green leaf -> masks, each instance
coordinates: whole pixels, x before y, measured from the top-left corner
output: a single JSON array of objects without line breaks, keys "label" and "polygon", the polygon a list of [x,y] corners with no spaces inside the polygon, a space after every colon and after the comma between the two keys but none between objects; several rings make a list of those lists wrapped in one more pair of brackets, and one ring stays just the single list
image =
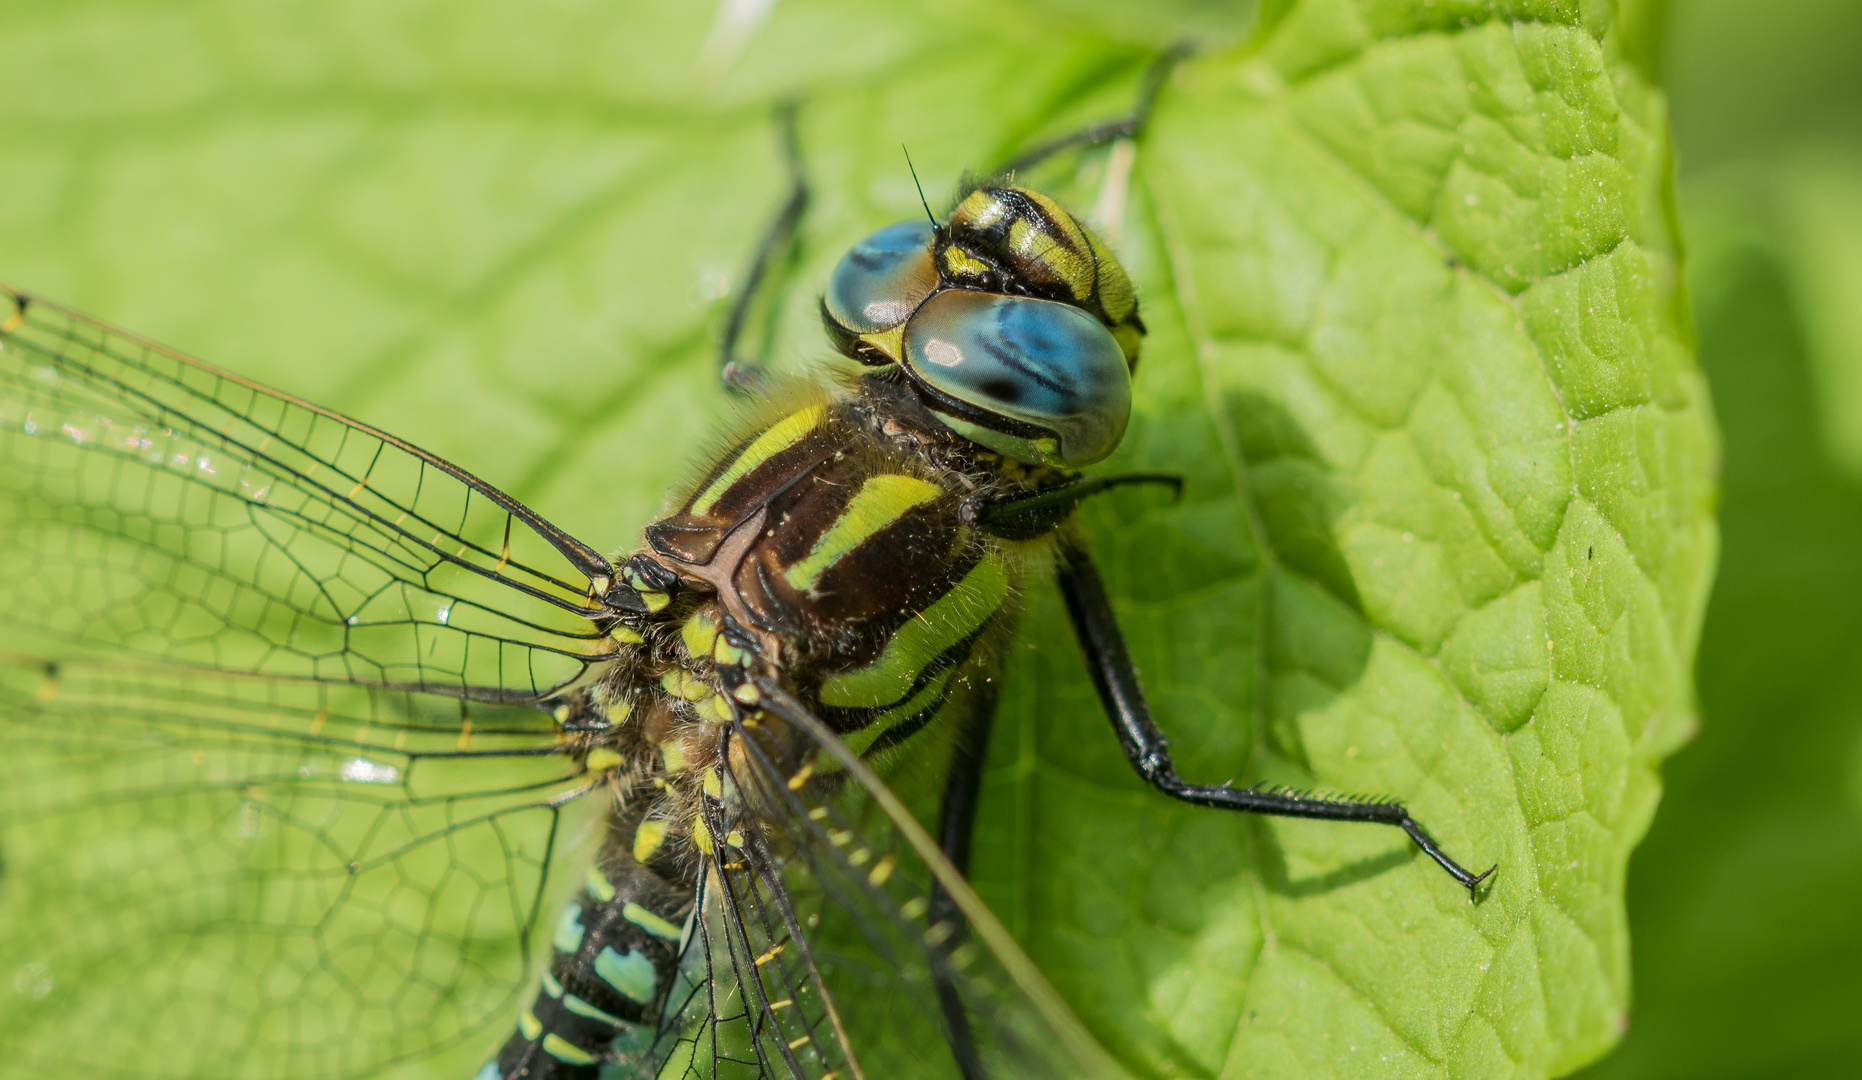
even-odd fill
[{"label": "green leaf", "polygon": [[[1628,996],[1622,874],[1659,793],[1655,765],[1689,730],[1691,660],[1713,553],[1710,420],[1680,315],[1662,100],[1623,52],[1608,5],[1315,0],[1267,5],[1259,29],[1185,1],[1136,18],[1121,6],[967,2],[885,13],[841,0],[620,11],[559,4],[32,6],[11,12],[1,52],[1,273],[18,283],[397,432],[503,485],[594,545],[625,550],[724,406],[711,367],[721,307],[783,190],[771,104],[796,94],[813,197],[799,257],[783,274],[771,355],[799,367],[824,355],[813,298],[834,258],[869,229],[918,212],[898,145],[905,141],[936,205],[964,170],[1124,108],[1156,47],[1192,30],[1214,41],[1167,86],[1126,199],[1104,221],[1139,286],[1149,327],[1132,436],[1107,471],[1147,467],[1187,477],[1180,506],[1141,490],[1111,495],[1085,513],[1142,675],[1183,774],[1400,797],[1460,860],[1500,871],[1479,905],[1391,829],[1314,822],[1246,821],[1170,803],[1138,782],[1110,736],[1050,588],[1032,591],[989,760],[977,884],[1093,1031],[1137,1075],[1551,1075],[1597,1057],[1622,1031]],[[1035,179],[1083,210],[1101,198],[1104,155],[1041,170]],[[407,1074],[470,1075],[468,1053]]]},{"label": "green leaf", "polygon": [[1718,391],[1728,448],[1722,520],[1726,554],[1703,635],[1700,689],[1706,731],[1669,769],[1671,791],[1631,873],[1631,914],[1636,928],[1637,1016],[1627,1041],[1586,1077],[1683,1077],[1841,1074],[1855,1060],[1862,936],[1845,900],[1862,888],[1862,687],[1855,679],[1862,566],[1855,539],[1862,527],[1862,493],[1848,452],[1862,416],[1849,389],[1862,371],[1862,349],[1852,344],[1853,296],[1830,288],[1862,270],[1854,248],[1842,249],[1844,214],[1823,212],[1831,194],[1844,210],[1862,196],[1862,168],[1841,168],[1828,152],[1788,154],[1715,171],[1690,184],[1684,201],[1703,365]]}]

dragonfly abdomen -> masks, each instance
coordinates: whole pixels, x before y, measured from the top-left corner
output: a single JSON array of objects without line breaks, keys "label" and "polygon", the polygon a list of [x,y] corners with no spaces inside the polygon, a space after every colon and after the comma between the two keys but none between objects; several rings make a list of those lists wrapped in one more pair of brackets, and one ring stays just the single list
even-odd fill
[{"label": "dragonfly abdomen", "polygon": [[633,812],[620,814],[612,837],[572,901],[562,910],[551,938],[552,957],[536,996],[495,1061],[482,1070],[477,1080],[593,1080],[619,1046],[649,1047],[660,1035],[667,995],[679,962],[684,927],[691,910],[696,883],[674,868],[679,863],[664,858],[665,822],[642,818],[642,803],[635,800]]}]

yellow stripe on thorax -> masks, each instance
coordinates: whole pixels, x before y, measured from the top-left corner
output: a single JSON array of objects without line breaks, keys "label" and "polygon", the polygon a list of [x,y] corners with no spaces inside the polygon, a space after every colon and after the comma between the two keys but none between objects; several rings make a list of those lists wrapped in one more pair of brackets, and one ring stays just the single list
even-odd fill
[{"label": "yellow stripe on thorax", "polygon": [[691,512],[699,517],[708,515],[731,486],[772,457],[794,445],[820,425],[825,416],[826,405],[818,404],[804,408],[781,419],[762,433],[693,501]]},{"label": "yellow stripe on thorax", "polygon": [[1008,574],[1005,565],[995,553],[988,551],[966,577],[941,598],[895,632],[878,659],[863,667],[833,675],[824,680],[818,699],[825,705],[836,707],[878,707],[892,704],[907,692],[921,670],[935,658],[982,626],[1000,608],[1008,593]]},{"label": "yellow stripe on thorax", "polygon": [[953,666],[929,681],[926,686],[904,703],[881,714],[868,726],[843,735],[843,741],[854,753],[864,755],[881,736],[900,724],[912,718],[935,702],[945,691],[958,669]]},{"label": "yellow stripe on thorax", "polygon": [[786,578],[790,586],[798,590],[811,590],[832,566],[865,541],[895,523],[913,508],[935,500],[942,491],[937,485],[914,477],[896,474],[884,474],[868,478],[832,525],[819,536],[808,555],[787,569]]}]

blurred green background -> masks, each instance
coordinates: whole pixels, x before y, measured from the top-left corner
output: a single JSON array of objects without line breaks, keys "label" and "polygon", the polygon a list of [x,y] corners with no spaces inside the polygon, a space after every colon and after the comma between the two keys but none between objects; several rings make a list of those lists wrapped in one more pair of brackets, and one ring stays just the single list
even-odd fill
[{"label": "blurred green background", "polygon": [[1678,154],[1678,194],[1701,362],[1711,381],[1723,434],[1722,559],[1698,660],[1702,729],[1696,741],[1667,764],[1665,800],[1628,878],[1636,992],[1632,1026],[1619,1051],[1586,1073],[1587,1078],[1839,1076],[1862,1069],[1862,824],[1862,5],[1853,0],[1676,0],[1667,10],[1658,65],[1669,92]]}]

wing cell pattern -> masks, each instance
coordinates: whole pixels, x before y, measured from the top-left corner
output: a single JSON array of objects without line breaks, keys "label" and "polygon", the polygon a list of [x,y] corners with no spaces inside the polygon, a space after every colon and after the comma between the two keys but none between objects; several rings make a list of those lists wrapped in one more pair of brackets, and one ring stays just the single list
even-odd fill
[{"label": "wing cell pattern", "polygon": [[609,565],[600,556],[467,472],[363,424],[9,290],[12,315],[0,324],[0,542],[10,554],[0,569],[0,604],[14,613],[12,633],[197,665],[284,676],[405,686],[491,699],[535,700],[574,680],[610,648],[594,624]]},{"label": "wing cell pattern", "polygon": [[546,885],[582,788],[567,762],[554,755],[555,733],[547,714],[393,690],[264,678],[177,667],[47,661],[12,655],[0,669],[0,895],[0,970],[11,982],[0,1016],[0,1075],[173,1078],[353,1077],[463,1041],[485,1041],[504,1022],[529,975],[529,942],[550,898]]}]

